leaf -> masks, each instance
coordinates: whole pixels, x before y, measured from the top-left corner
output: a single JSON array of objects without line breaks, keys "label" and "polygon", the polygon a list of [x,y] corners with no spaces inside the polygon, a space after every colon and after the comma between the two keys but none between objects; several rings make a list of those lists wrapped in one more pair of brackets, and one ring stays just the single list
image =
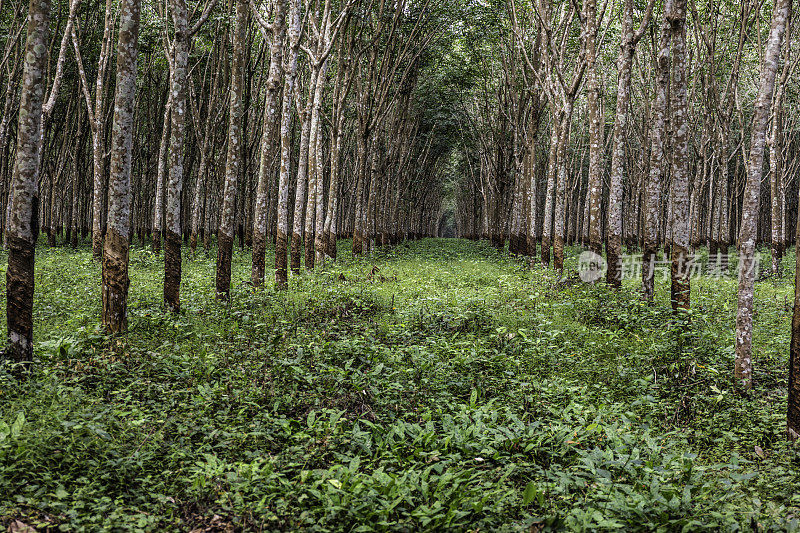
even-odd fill
[{"label": "leaf", "polygon": [[339,480],[335,479],[329,479],[328,482],[330,484],[335,488],[337,489],[341,489],[342,488],[342,484]]},{"label": "leaf", "polygon": [[766,457],[766,455],[762,448],[760,446],[756,445],[754,448],[756,454],[762,459]]},{"label": "leaf", "polygon": [[529,482],[527,485],[523,494],[523,504],[528,505],[535,499],[536,499],[539,492],[538,485],[534,482]]},{"label": "leaf", "polygon": [[23,427],[25,423],[25,418],[24,413],[20,412],[15,420],[11,426],[11,434],[12,438],[17,438],[20,434]]},{"label": "leaf", "polygon": [[344,413],[344,411],[335,411],[331,413],[330,420],[330,426],[333,428]]},{"label": "leaf", "polygon": [[11,428],[4,422],[0,420],[0,443],[4,440],[9,436],[11,432]]}]

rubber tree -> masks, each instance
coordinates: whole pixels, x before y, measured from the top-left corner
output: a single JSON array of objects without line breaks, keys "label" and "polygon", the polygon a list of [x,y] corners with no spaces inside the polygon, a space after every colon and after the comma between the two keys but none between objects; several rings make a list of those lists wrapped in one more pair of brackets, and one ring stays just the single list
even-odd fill
[{"label": "rubber tree", "polygon": [[619,288],[622,280],[621,263],[623,223],[623,181],[626,161],[625,146],[627,135],[629,110],[631,98],[631,81],[633,60],[637,44],[643,36],[650,22],[654,4],[654,0],[649,1],[638,29],[634,29],[633,13],[634,7],[633,0],[624,0],[622,17],[620,50],[617,62],[618,72],[616,108],[612,144],[612,157],[609,184],[607,247],[607,284]]},{"label": "rubber tree", "polygon": [[256,7],[252,6],[257,21],[270,36],[270,63],[266,85],[266,91],[259,162],[258,179],[254,210],[253,243],[253,257],[251,273],[251,281],[255,287],[263,286],[265,275],[265,258],[267,235],[267,219],[268,213],[267,196],[272,175],[271,170],[272,150],[275,143],[275,133],[280,122],[279,99],[282,69],[282,57],[286,33],[286,20],[287,0],[274,0],[274,21],[268,24],[259,13]]},{"label": "rubber tree", "polygon": [[170,133],[169,178],[167,186],[166,212],[165,259],[165,270],[163,291],[165,304],[172,312],[180,311],[180,290],[182,258],[181,249],[181,197],[184,181],[184,153],[187,105],[187,90],[189,67],[189,54],[192,36],[201,28],[215,4],[216,0],[209,2],[197,22],[193,26],[189,27],[189,15],[185,0],[170,0],[174,34],[169,52],[170,72],[170,99],[172,103],[170,110]]},{"label": "rubber tree", "polygon": [[671,59],[670,102],[672,137],[671,170],[672,239],[671,243],[671,299],[673,311],[688,311],[690,306],[689,231],[689,123],[687,98],[686,19],[686,0],[668,0],[665,6],[665,18],[670,27]]},{"label": "rubber tree", "polygon": [[130,180],[131,174],[135,95],[136,91],[138,44],[140,15],[140,0],[122,0],[119,7],[120,17],[116,67],[116,82],[110,158],[107,226],[103,250],[102,275],[102,323],[110,333],[121,333],[127,331],[127,300],[129,284],[128,267],[131,194]]},{"label": "rubber tree", "polygon": [[755,261],[758,211],[767,132],[782,42],[791,12],[791,0],[777,0],[774,7],[769,35],[766,44],[761,71],[758,91],[755,102],[746,185],[743,198],[741,224],[739,234],[739,277],[736,323],[736,350],[734,370],[734,377],[747,389],[752,388],[752,321],[753,299],[756,266]]},{"label": "rubber tree", "polygon": [[285,289],[288,285],[287,252],[289,224],[289,187],[291,156],[291,141],[292,103],[297,75],[302,25],[301,16],[301,0],[289,0],[289,15],[288,28],[289,52],[284,62],[284,84],[280,132],[281,140],[280,171],[278,193],[278,211],[275,260],[276,271],[275,276],[277,289]]},{"label": "rubber tree", "polygon": [[247,0],[237,0],[235,10],[235,18],[233,30],[233,55],[229,101],[228,142],[222,203],[219,226],[217,235],[218,245],[216,268],[216,294],[218,299],[227,300],[229,296],[231,276],[232,251],[234,232],[237,182],[241,166],[243,135],[242,127],[243,107],[244,74],[248,10]]},{"label": "rubber tree", "polygon": [[106,84],[109,71],[108,67],[112,56],[111,49],[113,42],[114,21],[112,0],[106,0],[105,7],[104,30],[96,72],[93,96],[91,93],[82,58],[78,36],[74,26],[71,31],[73,47],[83,94],[86,102],[92,133],[93,178],[92,199],[92,233],[93,255],[96,260],[100,261],[103,253],[103,229],[102,225],[104,205],[104,191],[106,175],[105,164],[106,152],[106,115],[107,109]]},{"label": "rubber tree", "polygon": [[644,193],[644,223],[642,273],[642,294],[645,301],[652,303],[654,298],[654,283],[656,255],[658,250],[661,203],[661,185],[666,173],[666,166],[665,150],[668,116],[667,116],[670,75],[670,25],[665,16],[662,23],[656,55],[655,75],[656,83],[654,100],[651,107],[650,150],[649,173]]},{"label": "rubber tree", "polygon": [[42,109],[45,90],[44,76],[47,63],[47,45],[49,37],[50,0],[30,0],[29,5],[27,32],[18,121],[16,158],[12,177],[10,199],[10,216],[7,221],[7,234],[9,255],[6,273],[6,294],[8,341],[5,356],[14,362],[31,362],[33,353],[33,310],[35,247],[38,207],[36,199],[41,145]]}]

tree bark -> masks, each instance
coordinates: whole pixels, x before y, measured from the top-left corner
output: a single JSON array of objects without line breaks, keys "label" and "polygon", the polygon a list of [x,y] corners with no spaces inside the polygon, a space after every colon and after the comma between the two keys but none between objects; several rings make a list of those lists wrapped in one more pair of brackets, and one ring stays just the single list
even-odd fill
[{"label": "tree bark", "polygon": [[739,237],[739,279],[736,326],[736,351],[734,375],[746,389],[752,388],[752,318],[758,209],[764,158],[766,136],[782,41],[791,11],[791,0],[777,0],[773,13],[771,27],[766,46],[760,78],[759,90],[755,102],[747,178],[742,207],[742,216]]},{"label": "tree bark", "polygon": [[180,309],[181,253],[181,196],[184,178],[184,160],[185,124],[189,51],[190,39],[188,24],[188,11],[184,0],[171,0],[172,8],[172,15],[175,31],[172,48],[172,59],[171,94],[172,104],[170,133],[170,158],[169,181],[167,190],[165,256],[164,300],[167,307],[176,314]]},{"label": "tree bark", "polygon": [[289,54],[287,60],[284,64],[284,82],[281,127],[281,156],[278,201],[278,212],[276,246],[276,287],[284,290],[288,286],[287,254],[289,223],[289,188],[291,153],[291,139],[292,102],[297,74],[301,29],[301,20],[300,16],[301,0],[289,0]]},{"label": "tree bark", "polygon": [[140,0],[122,0],[120,4],[120,26],[118,44],[115,102],[111,144],[111,160],[109,178],[109,199],[106,235],[104,245],[102,276],[102,322],[109,332],[118,333],[127,331],[127,299],[129,283],[128,270],[128,258],[131,194],[130,182],[132,157],[134,103],[135,99],[140,11]]},{"label": "tree bark", "polygon": [[287,7],[286,0],[275,0],[275,17],[271,27],[272,39],[270,46],[270,62],[268,78],[266,84],[266,97],[264,113],[258,181],[255,204],[253,235],[253,260],[251,274],[251,280],[254,286],[259,287],[264,284],[265,272],[265,257],[267,233],[267,198],[269,185],[272,180],[272,163],[271,159],[275,133],[280,119],[278,111],[278,101],[280,88],[282,55],[285,39],[285,20]]},{"label": "tree bark", "polygon": [[36,198],[41,147],[42,110],[45,88],[45,71],[47,63],[47,45],[49,37],[50,0],[30,0],[17,134],[17,149],[10,194],[10,215],[7,221],[7,234],[9,254],[6,276],[8,342],[5,354],[12,362],[25,363],[32,361],[33,351],[33,316],[35,238],[38,209]]},{"label": "tree bark", "polygon": [[625,146],[628,124],[628,109],[630,105],[631,81],[633,58],[637,44],[649,24],[654,2],[650,1],[638,31],[633,30],[633,0],[625,0],[623,8],[620,53],[618,59],[618,78],[615,119],[612,146],[612,157],[609,188],[607,231],[607,282],[611,287],[620,288],[622,279],[621,262],[623,226],[623,201],[624,197],[623,182],[626,161]]},{"label": "tree bark", "polygon": [[665,172],[665,163],[664,159],[667,127],[667,96],[669,91],[670,37],[670,24],[665,20],[662,25],[661,35],[657,54],[656,77],[657,84],[655,100],[652,106],[652,123],[650,135],[650,170],[647,183],[645,187],[644,239],[642,269],[642,283],[643,299],[651,303],[654,298],[654,280],[656,255],[658,251],[659,237],[661,182]]},{"label": "tree bark", "polygon": [[671,118],[673,131],[672,160],[671,171],[672,189],[671,294],[673,312],[680,310],[688,311],[690,307],[689,230],[689,147],[686,63],[686,0],[668,0],[665,15],[670,25],[672,50],[671,109]]},{"label": "tree bark", "polygon": [[597,39],[598,29],[596,0],[586,0],[585,5],[586,29],[587,88],[587,104],[589,128],[589,170],[588,181],[589,249],[599,256],[602,252],[602,220],[601,205],[603,188],[602,181],[604,143],[603,138],[603,121],[600,103],[601,96],[597,68]]},{"label": "tree bark", "polygon": [[229,296],[231,276],[232,253],[236,206],[236,193],[238,176],[240,171],[242,153],[243,135],[242,128],[245,54],[248,7],[246,0],[237,0],[235,20],[233,32],[233,59],[232,63],[228,135],[228,146],[226,162],[224,187],[218,232],[218,250],[216,268],[216,294],[218,299],[227,300]]}]

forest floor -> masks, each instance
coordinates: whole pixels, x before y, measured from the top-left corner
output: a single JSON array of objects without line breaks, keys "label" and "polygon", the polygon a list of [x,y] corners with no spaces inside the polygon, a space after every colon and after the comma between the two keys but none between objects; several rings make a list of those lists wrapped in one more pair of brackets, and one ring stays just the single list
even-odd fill
[{"label": "forest floor", "polygon": [[[35,313],[36,362],[29,380],[18,383],[0,368],[0,526],[17,521],[37,528],[214,531],[257,530],[607,530],[798,529],[800,452],[784,440],[787,365],[793,286],[793,253],[784,261],[785,277],[757,282],[754,345],[755,390],[741,395],[732,378],[736,283],[733,278],[692,280],[692,325],[688,331],[672,325],[666,281],[658,280],[656,306],[641,304],[635,279],[617,293],[602,285],[558,284],[551,270],[528,267],[483,243],[427,239],[353,262],[342,241],[342,261],[319,272],[292,278],[289,292],[255,291],[249,284],[250,255],[237,250],[230,304],[214,301],[214,253],[184,260],[183,312],[175,318],[162,310],[163,260],[141,246],[131,248],[130,333],[114,339],[99,333],[99,270],[88,249],[38,249]],[[575,268],[578,250],[571,248],[567,268]]]}]

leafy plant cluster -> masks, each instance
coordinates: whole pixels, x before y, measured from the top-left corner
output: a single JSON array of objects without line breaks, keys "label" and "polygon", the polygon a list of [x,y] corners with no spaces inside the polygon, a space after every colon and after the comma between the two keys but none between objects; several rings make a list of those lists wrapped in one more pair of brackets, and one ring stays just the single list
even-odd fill
[{"label": "leafy plant cluster", "polygon": [[705,279],[692,286],[697,309],[688,331],[670,323],[669,303],[662,298],[653,308],[639,303],[633,282],[617,294],[602,286],[560,285],[550,270],[528,267],[483,243],[428,239],[373,255],[371,262],[345,260],[318,272],[293,278],[289,292],[255,291],[248,284],[250,257],[244,252],[235,254],[231,303],[217,303],[213,295],[213,254],[185,262],[184,311],[176,318],[160,309],[162,260],[143,249],[132,248],[131,327],[126,337],[107,337],[97,330],[99,274],[88,250],[39,249],[37,257],[36,336],[39,341],[31,377],[20,382],[0,368],[0,522],[75,530],[336,530],[641,530],[797,530],[799,454],[783,440],[786,352],[781,331],[789,331],[790,312],[783,303],[792,290],[791,279],[769,279],[757,285],[756,389],[749,397],[738,394],[731,378],[735,281]]}]

